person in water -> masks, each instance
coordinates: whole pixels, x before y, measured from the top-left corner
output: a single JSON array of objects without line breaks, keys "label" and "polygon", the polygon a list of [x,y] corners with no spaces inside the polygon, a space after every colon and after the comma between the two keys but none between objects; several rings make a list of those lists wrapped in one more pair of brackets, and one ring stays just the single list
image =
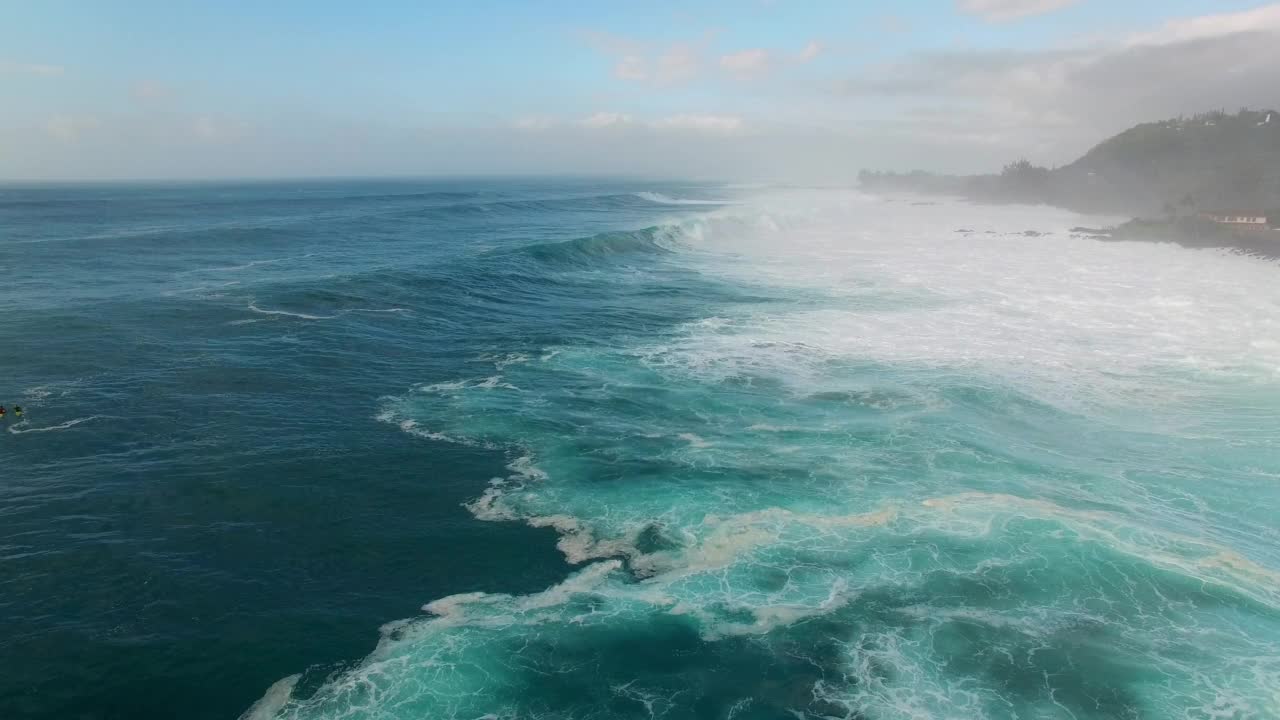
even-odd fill
[{"label": "person in water", "polygon": [[23,413],[23,408],[20,406],[14,406],[13,410],[14,410],[15,417],[22,417]]},{"label": "person in water", "polygon": [[6,411],[4,407],[0,405],[0,418],[4,418],[6,414]]}]

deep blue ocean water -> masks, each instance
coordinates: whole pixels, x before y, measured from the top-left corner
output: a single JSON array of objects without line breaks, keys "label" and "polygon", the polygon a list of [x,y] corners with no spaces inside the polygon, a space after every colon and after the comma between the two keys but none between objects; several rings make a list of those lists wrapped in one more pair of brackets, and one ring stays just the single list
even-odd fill
[{"label": "deep blue ocean water", "polygon": [[3,421],[0,452],[0,718],[1074,718],[1280,718],[1280,269],[1265,260],[1161,245],[1104,243],[1068,234],[1091,220],[1052,210],[884,200],[842,191],[555,179],[0,187],[0,404],[27,409]]}]

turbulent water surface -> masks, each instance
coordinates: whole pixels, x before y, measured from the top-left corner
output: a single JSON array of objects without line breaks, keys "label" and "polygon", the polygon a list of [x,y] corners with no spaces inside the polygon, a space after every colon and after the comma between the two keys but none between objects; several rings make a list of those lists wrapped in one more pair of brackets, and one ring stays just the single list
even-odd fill
[{"label": "turbulent water surface", "polygon": [[0,716],[51,718],[869,718],[1280,718],[1280,269],[1269,261],[1217,251],[1074,238],[1067,229],[1096,220],[1049,209],[896,202],[852,193],[582,181],[444,181],[0,189],[0,339],[5,347],[0,402],[28,408],[0,434]]}]

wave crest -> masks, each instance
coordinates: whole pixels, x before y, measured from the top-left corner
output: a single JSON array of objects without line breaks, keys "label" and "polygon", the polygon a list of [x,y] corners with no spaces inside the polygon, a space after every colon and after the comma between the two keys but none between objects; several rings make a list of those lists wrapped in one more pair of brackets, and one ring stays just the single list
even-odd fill
[{"label": "wave crest", "polygon": [[684,229],[679,225],[662,225],[631,231],[610,232],[565,241],[532,245],[522,248],[520,252],[540,262],[552,264],[587,265],[628,257],[664,255],[675,252]]},{"label": "wave crest", "polygon": [[664,205],[716,206],[733,204],[733,201],[721,200],[685,199],[672,197],[661,193],[644,191],[635,193],[635,196],[653,203]]}]

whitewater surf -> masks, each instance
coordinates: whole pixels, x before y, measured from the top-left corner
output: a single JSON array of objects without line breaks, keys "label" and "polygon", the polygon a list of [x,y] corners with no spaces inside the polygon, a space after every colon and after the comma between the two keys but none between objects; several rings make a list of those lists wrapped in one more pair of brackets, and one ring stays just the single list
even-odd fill
[{"label": "whitewater surf", "polygon": [[[384,398],[376,417],[422,441],[488,448],[507,457],[507,472],[466,505],[477,520],[553,528],[572,572],[561,583],[532,594],[466,593],[429,601],[422,617],[388,623],[376,650],[351,669],[301,685],[275,712],[280,718],[541,717],[915,718],[1273,716],[1278,710],[1280,617],[1274,513],[1279,506],[1280,294],[1275,265],[1249,257],[1151,244],[1105,243],[1071,234],[1081,217],[1045,208],[914,205],[845,192],[754,193],[739,205],[646,230],[529,247],[520,254],[566,283],[602,281],[638,328],[577,336],[524,353],[478,358],[468,371]],[[647,298],[695,286],[688,319],[658,332],[643,332]]]}]

